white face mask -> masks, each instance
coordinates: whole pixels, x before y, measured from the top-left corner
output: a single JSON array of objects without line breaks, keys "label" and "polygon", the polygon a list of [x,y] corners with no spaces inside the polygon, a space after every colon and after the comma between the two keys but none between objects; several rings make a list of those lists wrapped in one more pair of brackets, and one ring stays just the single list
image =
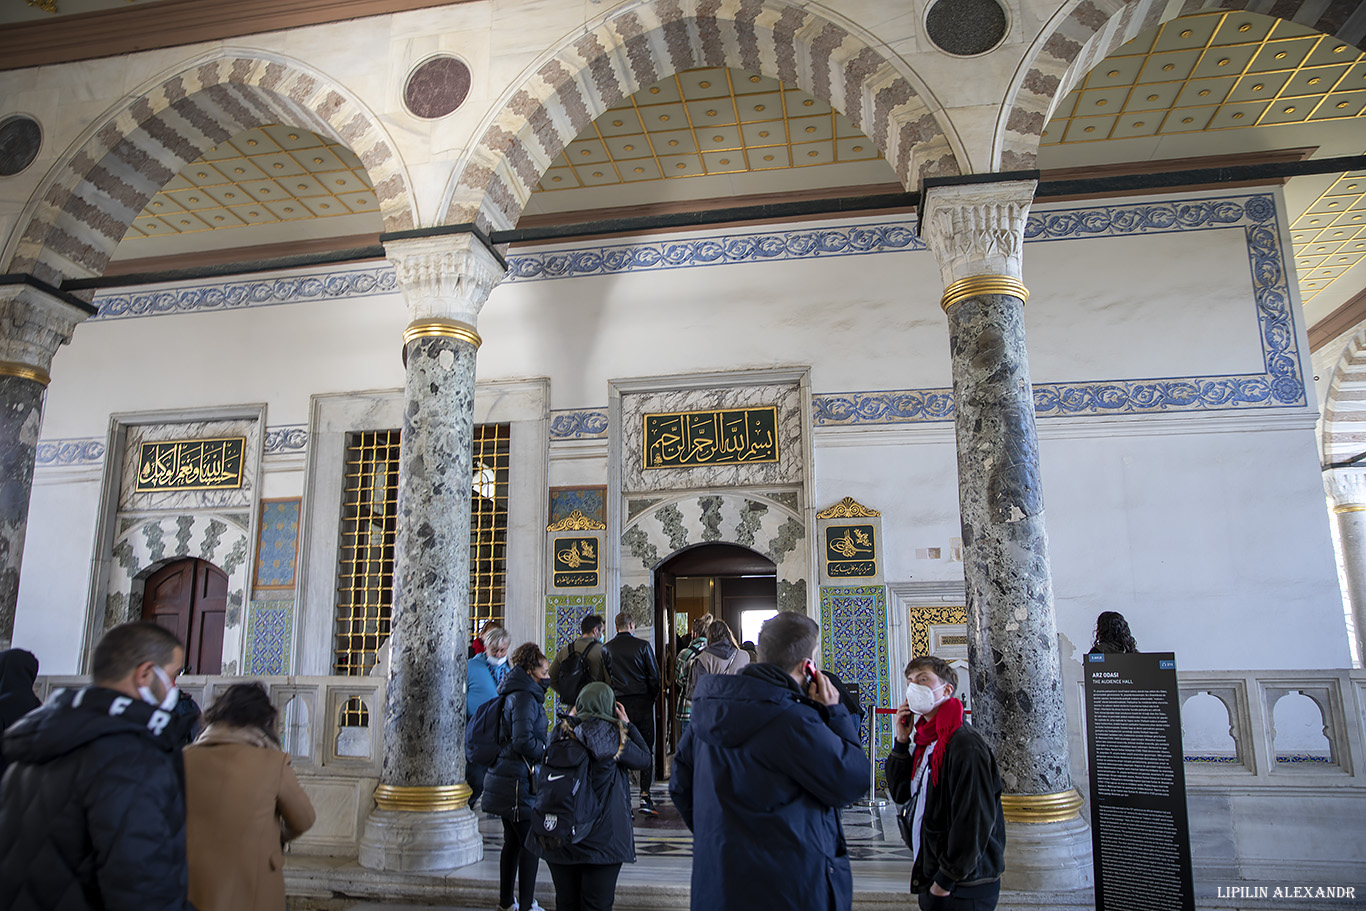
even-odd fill
[{"label": "white face mask", "polygon": [[488,664],[495,667],[502,667],[506,662],[508,657],[506,653],[500,657],[494,657],[490,656],[486,659]]},{"label": "white face mask", "polygon": [[164,711],[170,711],[178,702],[179,691],[160,666],[153,665],[153,670],[166,689],[166,695],[159,703],[149,687],[143,686],[138,688],[139,695],[145,703],[155,706]]},{"label": "white face mask", "polygon": [[941,687],[930,688],[914,682],[908,684],[905,693],[907,705],[915,715],[926,715],[944,700],[936,698],[935,691]]}]

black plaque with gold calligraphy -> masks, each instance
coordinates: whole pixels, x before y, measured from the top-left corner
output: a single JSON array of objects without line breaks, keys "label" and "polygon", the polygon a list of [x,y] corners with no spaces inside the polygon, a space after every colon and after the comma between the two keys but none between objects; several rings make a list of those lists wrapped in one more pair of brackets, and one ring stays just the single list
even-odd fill
[{"label": "black plaque with gold calligraphy", "polygon": [[758,408],[644,415],[644,468],[652,469],[778,462],[779,457],[777,438],[777,407],[769,406]]},{"label": "black plaque with gold calligraphy", "polygon": [[598,583],[599,560],[597,539],[592,537],[575,537],[571,538],[555,538],[553,542],[553,588],[589,588],[596,587]]},{"label": "black plaque with gold calligraphy", "polygon": [[150,442],[142,443],[139,450],[135,491],[141,493],[229,489],[241,488],[243,480],[243,459],[246,441],[244,436],[211,439]]},{"label": "black plaque with gold calligraphy", "polygon": [[858,578],[871,577],[877,574],[875,555],[873,524],[861,525],[832,525],[825,528],[826,574],[832,578]]}]

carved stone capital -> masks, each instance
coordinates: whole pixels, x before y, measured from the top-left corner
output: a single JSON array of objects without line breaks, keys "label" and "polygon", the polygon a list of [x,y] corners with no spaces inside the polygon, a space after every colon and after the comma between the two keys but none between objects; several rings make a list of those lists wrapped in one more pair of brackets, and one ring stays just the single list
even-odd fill
[{"label": "carved stone capital", "polygon": [[494,287],[503,279],[506,269],[481,241],[471,233],[393,241],[385,244],[386,255],[395,268],[397,280],[406,300],[411,321],[453,320],[475,328],[480,310]]},{"label": "carved stone capital", "polygon": [[945,288],[962,279],[982,275],[1001,275],[1020,279],[1025,225],[1037,182],[1030,180],[936,187],[925,191],[921,216],[921,235],[937,259]]},{"label": "carved stone capital", "polygon": [[[88,317],[90,313],[66,301],[26,284],[0,285],[0,364],[4,364],[10,373],[26,375],[45,384],[54,354],[59,346],[69,342],[76,325]],[[37,374],[23,374],[21,368],[29,368]]]},{"label": "carved stone capital", "polygon": [[1366,468],[1353,468],[1326,469],[1323,473],[1325,488],[1332,500],[1335,508],[1347,508],[1358,507],[1366,511]]}]

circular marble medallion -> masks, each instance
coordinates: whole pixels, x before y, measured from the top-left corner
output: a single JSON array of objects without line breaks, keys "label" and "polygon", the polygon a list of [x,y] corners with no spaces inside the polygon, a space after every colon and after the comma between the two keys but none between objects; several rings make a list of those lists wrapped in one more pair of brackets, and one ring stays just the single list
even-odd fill
[{"label": "circular marble medallion", "polygon": [[35,160],[40,149],[42,141],[42,131],[37,121],[25,115],[11,115],[0,120],[0,176],[13,176],[21,172]]},{"label": "circular marble medallion", "polygon": [[926,31],[933,44],[947,53],[957,56],[973,56],[985,53],[998,45],[1006,37],[1008,25],[1005,10],[997,0],[935,0],[928,9],[926,16]]},{"label": "circular marble medallion", "polygon": [[409,111],[420,118],[435,119],[448,115],[457,109],[467,97],[471,84],[471,72],[464,62],[450,56],[437,56],[428,59],[419,65],[409,74],[404,91],[404,102]]}]

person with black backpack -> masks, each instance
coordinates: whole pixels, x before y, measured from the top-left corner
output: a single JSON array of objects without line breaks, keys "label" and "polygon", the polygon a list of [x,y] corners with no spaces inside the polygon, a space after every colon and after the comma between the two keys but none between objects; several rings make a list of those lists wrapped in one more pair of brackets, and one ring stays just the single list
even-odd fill
[{"label": "person with black backpack", "polygon": [[[532,824],[532,782],[535,771],[545,756],[549,724],[544,704],[549,685],[549,661],[534,642],[526,642],[513,651],[510,660],[512,667],[497,688],[502,707],[497,728],[498,752],[486,777],[482,805],[485,811],[502,817],[504,838],[499,860],[499,911],[542,911],[534,896],[539,858],[528,840]],[[520,901],[513,900],[515,883]]]},{"label": "person with black backpack", "polygon": [[607,684],[595,682],[584,685],[570,715],[562,718],[547,749],[545,762],[538,775],[531,830],[549,867],[555,887],[557,911],[612,911],[615,887],[622,863],[635,863],[629,770],[643,770],[652,759],[641,735]]},{"label": "person with black backpack", "polygon": [[612,681],[611,660],[603,644],[605,619],[598,615],[588,615],[581,622],[581,636],[560,650],[550,668],[551,685],[559,695],[561,702],[567,705],[574,705],[583,686],[591,682],[601,682],[610,685]]}]

